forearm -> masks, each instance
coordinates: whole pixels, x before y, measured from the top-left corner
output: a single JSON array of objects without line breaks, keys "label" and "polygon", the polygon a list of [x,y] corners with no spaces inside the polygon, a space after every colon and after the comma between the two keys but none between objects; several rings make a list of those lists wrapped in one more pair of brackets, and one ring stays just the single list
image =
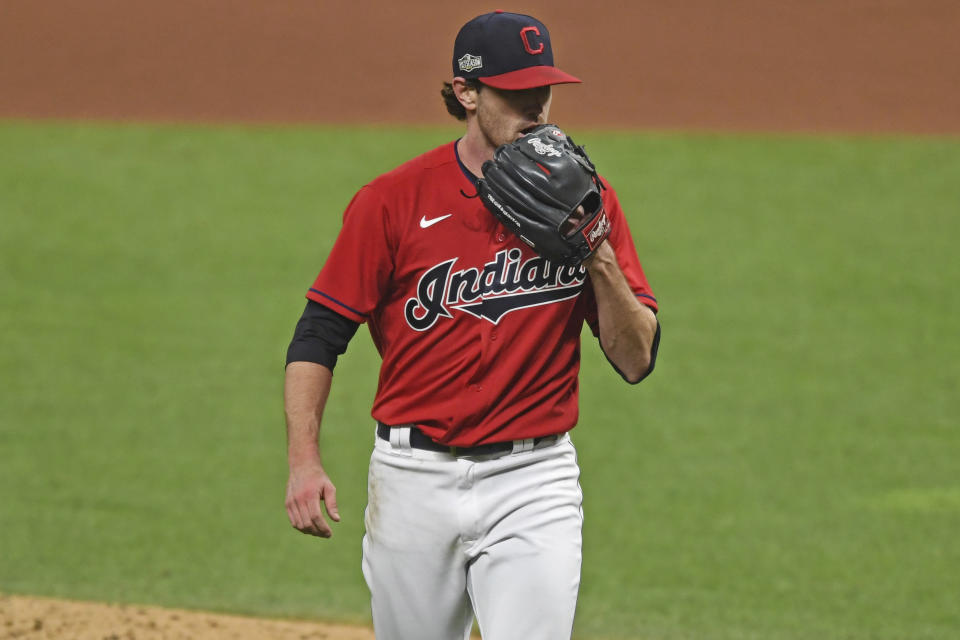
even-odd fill
[{"label": "forearm", "polygon": [[307,463],[319,464],[320,460],[318,441],[320,425],[324,408],[329,394],[332,378],[332,371],[325,366],[311,362],[291,362],[286,368],[284,394],[284,403],[287,429],[288,451],[288,461],[291,467]]},{"label": "forearm", "polygon": [[332,372],[325,366],[311,362],[295,361],[289,363],[286,368],[284,398],[288,440],[288,461],[290,470],[285,505],[291,524],[303,533],[326,538],[332,535],[332,529],[323,515],[321,503],[333,521],[340,521],[336,500],[336,489],[321,465],[318,441],[321,418],[330,391]]},{"label": "forearm", "polygon": [[651,361],[651,350],[657,326],[657,320],[653,312],[638,300],[629,286],[617,262],[615,253],[609,243],[605,242],[585,264],[589,274],[597,302],[600,344],[608,359],[630,382],[639,381],[648,372]]}]

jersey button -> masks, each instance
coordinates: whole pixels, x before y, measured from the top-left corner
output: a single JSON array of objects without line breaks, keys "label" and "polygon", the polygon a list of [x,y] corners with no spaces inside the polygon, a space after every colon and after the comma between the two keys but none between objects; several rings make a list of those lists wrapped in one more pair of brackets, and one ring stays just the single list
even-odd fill
[{"label": "jersey button", "polygon": [[499,243],[503,243],[505,241],[506,237],[504,233],[500,232],[497,236],[497,240]]}]

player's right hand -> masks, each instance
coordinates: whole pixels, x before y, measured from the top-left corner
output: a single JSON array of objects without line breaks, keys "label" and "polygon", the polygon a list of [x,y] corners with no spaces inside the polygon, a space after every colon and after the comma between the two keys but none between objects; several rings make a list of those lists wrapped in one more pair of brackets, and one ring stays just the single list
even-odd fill
[{"label": "player's right hand", "polygon": [[312,463],[296,467],[291,467],[287,487],[285,504],[288,516],[293,527],[306,534],[327,538],[331,537],[333,532],[323,513],[323,508],[334,522],[340,522],[336,499],[336,488],[319,463]]}]

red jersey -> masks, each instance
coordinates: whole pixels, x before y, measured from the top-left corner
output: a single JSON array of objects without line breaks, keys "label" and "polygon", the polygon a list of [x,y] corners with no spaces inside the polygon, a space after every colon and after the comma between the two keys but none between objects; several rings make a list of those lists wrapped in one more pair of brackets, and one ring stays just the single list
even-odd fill
[{"label": "red jersey", "polygon": [[[476,198],[476,181],[457,157],[456,143],[449,143],[411,160],[360,189],[346,209],[341,230],[333,248],[307,297],[354,321],[366,322],[382,360],[372,417],[389,425],[412,423],[439,443],[464,447],[493,442],[536,437],[568,431],[577,423],[580,334],[585,320],[597,335],[596,302],[584,267],[555,267],[507,230]],[[609,237],[630,287],[646,306],[657,309],[615,192],[609,188],[601,192],[613,228]]]}]

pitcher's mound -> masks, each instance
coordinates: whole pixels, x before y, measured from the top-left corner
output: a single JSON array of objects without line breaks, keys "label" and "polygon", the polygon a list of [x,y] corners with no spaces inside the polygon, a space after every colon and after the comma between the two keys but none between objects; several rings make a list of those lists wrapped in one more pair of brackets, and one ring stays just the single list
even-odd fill
[{"label": "pitcher's mound", "polygon": [[273,620],[145,606],[80,602],[43,598],[0,595],[0,640],[16,639],[37,640],[244,640],[367,640],[375,640],[372,630],[362,627],[299,621]]}]

